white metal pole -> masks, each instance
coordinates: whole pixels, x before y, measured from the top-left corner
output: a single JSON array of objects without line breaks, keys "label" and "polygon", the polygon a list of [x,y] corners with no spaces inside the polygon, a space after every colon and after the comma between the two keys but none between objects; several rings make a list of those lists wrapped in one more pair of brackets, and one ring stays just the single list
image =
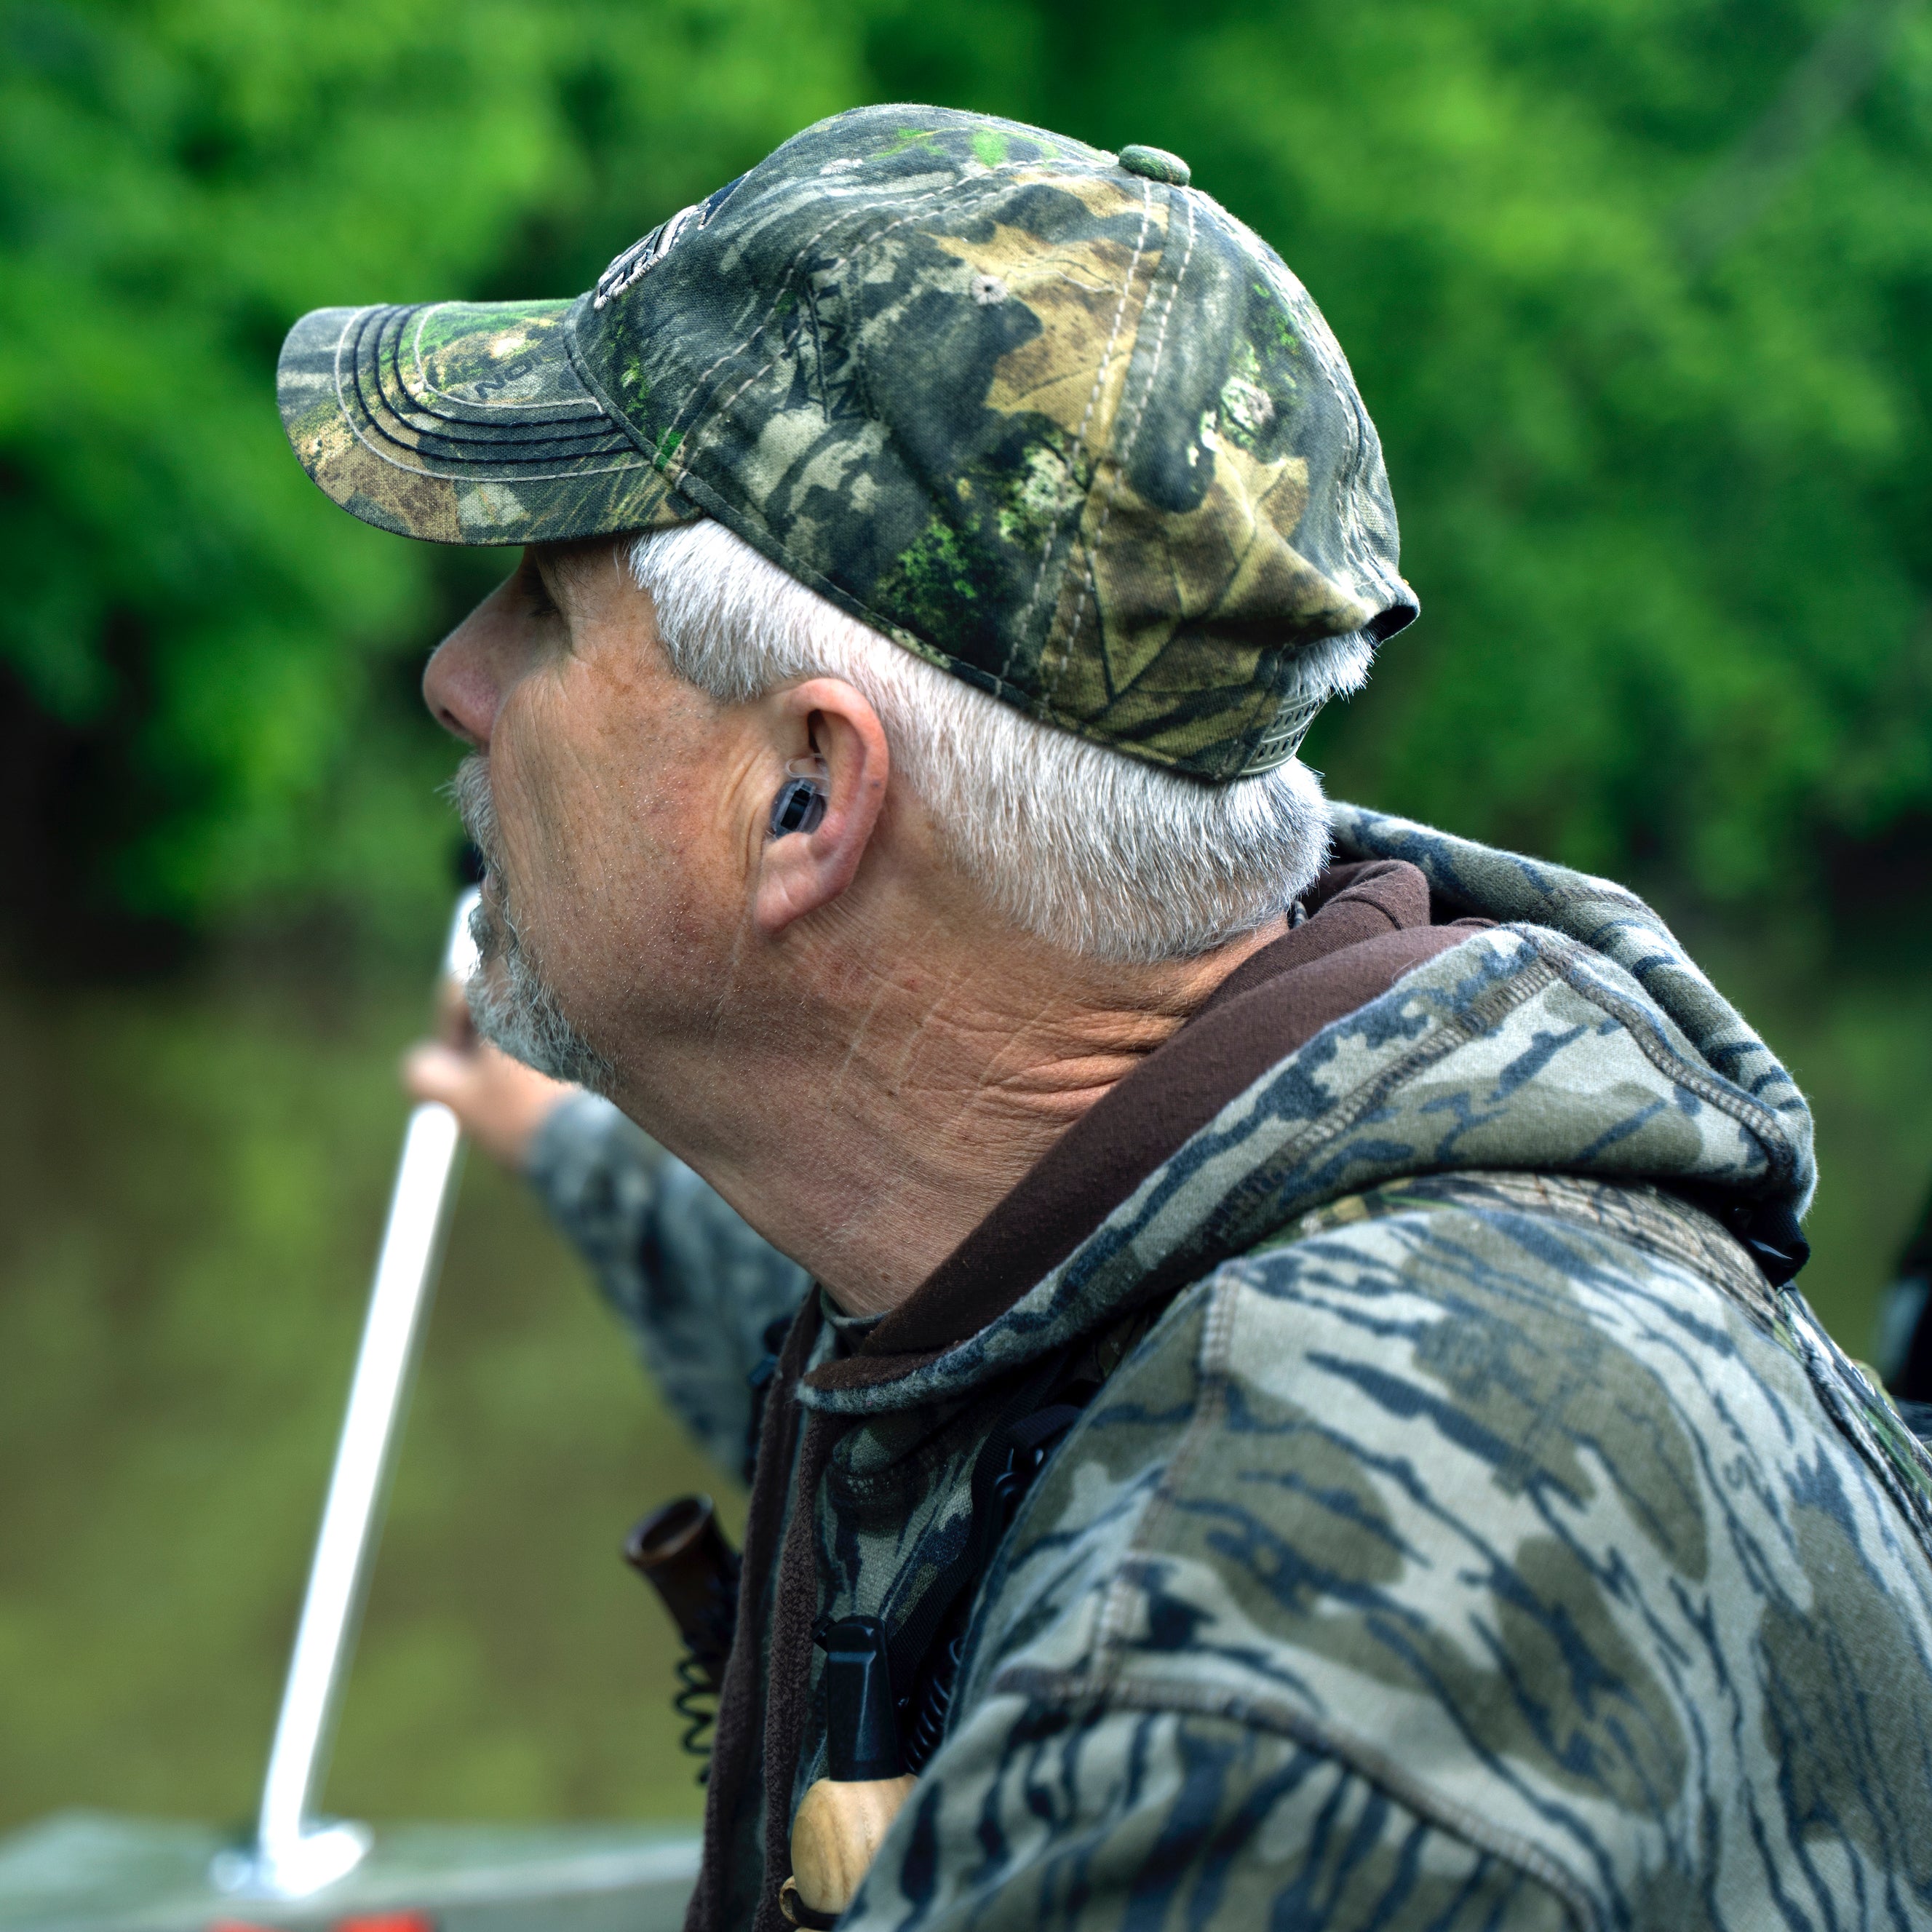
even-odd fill
[{"label": "white metal pole", "polygon": [[[408,1123],[364,1330],[266,1772],[254,1852],[218,1860],[216,1881],[226,1888],[287,1898],[304,1897],[344,1875],[358,1863],[371,1842],[367,1827],[346,1822],[322,1823],[314,1817],[384,1510],[387,1488],[440,1262],[443,1239],[460,1172],[460,1131],[454,1114],[439,1102],[416,1106]],[[459,902],[446,956],[446,972],[466,981],[476,960],[468,922],[478,896],[472,890]]]}]

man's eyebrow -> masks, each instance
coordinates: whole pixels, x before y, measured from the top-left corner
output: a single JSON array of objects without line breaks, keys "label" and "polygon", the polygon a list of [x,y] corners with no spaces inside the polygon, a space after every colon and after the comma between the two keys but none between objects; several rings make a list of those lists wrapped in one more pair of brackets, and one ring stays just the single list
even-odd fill
[{"label": "man's eyebrow", "polygon": [[602,547],[568,543],[554,543],[532,545],[532,553],[541,574],[561,600],[574,590],[576,580],[602,554]]},{"label": "man's eyebrow", "polygon": [[586,560],[578,548],[558,544],[530,546],[530,566],[535,580],[534,590],[548,609],[541,614],[557,614],[568,621],[578,601],[576,593]]}]

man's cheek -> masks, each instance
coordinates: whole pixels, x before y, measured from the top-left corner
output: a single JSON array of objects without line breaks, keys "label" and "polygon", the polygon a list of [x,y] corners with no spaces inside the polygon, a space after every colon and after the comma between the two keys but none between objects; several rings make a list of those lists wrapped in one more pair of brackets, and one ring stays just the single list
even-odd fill
[{"label": "man's cheek", "polygon": [[574,832],[581,825],[582,813],[574,808],[568,781],[572,760],[559,758],[554,723],[540,716],[541,708],[520,693],[506,709],[492,744],[492,776],[500,848],[520,918],[525,904],[560,881],[567,881],[577,870]]}]

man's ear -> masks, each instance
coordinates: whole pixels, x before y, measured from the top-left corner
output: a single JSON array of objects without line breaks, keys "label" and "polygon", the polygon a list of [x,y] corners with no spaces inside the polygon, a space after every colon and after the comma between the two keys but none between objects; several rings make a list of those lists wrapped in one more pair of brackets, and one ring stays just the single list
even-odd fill
[{"label": "man's ear", "polygon": [[[873,836],[886,796],[890,758],[883,728],[872,706],[854,687],[838,678],[813,679],[774,696],[779,745],[790,747],[792,758],[808,750],[823,764],[826,808],[813,829],[772,836],[762,823],[758,830],[763,840],[754,871],[752,908],[754,921],[764,936],[774,938],[795,921],[837,898],[850,886]],[[775,800],[783,780],[775,777],[765,809]]]}]

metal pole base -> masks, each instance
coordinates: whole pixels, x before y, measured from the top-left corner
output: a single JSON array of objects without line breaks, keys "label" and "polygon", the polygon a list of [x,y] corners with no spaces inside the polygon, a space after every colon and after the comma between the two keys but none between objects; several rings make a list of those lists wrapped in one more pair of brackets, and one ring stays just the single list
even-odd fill
[{"label": "metal pole base", "polygon": [[360,1823],[342,1821],[314,1824],[290,1840],[244,1851],[230,1850],[219,1853],[211,1864],[210,1878],[216,1888],[227,1893],[280,1900],[305,1898],[346,1876],[364,1858],[374,1842],[370,1828]]},{"label": "metal pole base", "polygon": [[[453,1112],[438,1103],[422,1103],[411,1112],[266,1778],[255,1843],[251,1850],[224,1852],[214,1860],[208,1876],[218,1889],[274,1900],[303,1899],[347,1876],[369,1852],[373,1834],[361,1823],[314,1820],[310,1808],[321,1796],[330,1744],[383,1514],[386,1491],[436,1276],[458,1166],[461,1130]],[[478,897],[473,890],[459,899],[445,958],[446,974],[466,982],[476,957],[469,921]]]}]

